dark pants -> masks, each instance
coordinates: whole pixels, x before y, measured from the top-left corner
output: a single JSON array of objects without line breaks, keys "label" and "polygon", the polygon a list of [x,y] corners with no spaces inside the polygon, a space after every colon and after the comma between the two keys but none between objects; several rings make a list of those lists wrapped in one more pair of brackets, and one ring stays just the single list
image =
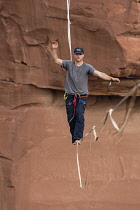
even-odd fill
[{"label": "dark pants", "polygon": [[74,95],[68,95],[68,98],[66,100],[66,105],[67,117],[70,128],[70,132],[72,136],[72,143],[76,141],[74,140],[79,140],[83,138],[84,124],[84,113],[86,106],[87,101],[87,97],[77,98],[76,99],[76,106],[75,108],[73,103],[74,97]]}]

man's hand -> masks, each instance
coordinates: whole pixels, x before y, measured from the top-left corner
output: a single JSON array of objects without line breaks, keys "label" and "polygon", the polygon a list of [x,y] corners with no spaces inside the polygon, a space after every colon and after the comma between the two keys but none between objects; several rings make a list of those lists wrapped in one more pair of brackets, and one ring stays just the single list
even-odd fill
[{"label": "man's hand", "polygon": [[52,41],[52,49],[57,49],[58,47],[58,42],[56,41]]},{"label": "man's hand", "polygon": [[118,78],[111,77],[111,81],[112,81],[118,84],[120,83],[120,79]]},{"label": "man's hand", "polygon": [[51,54],[53,58],[55,63],[61,66],[62,66],[62,60],[58,58],[57,51],[58,46],[58,42],[56,41],[52,41],[51,46]]},{"label": "man's hand", "polygon": [[49,52],[53,58],[54,62],[59,65],[62,66],[62,60],[58,58],[57,54],[58,42],[57,41],[53,41],[48,44],[50,45],[45,46],[47,45],[41,44],[39,45],[42,46],[45,50],[46,52],[50,51]]}]

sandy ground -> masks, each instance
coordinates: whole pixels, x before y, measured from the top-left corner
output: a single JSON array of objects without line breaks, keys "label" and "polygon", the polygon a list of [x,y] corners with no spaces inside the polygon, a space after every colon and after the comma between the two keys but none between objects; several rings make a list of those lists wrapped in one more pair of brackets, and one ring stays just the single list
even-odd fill
[{"label": "sandy ground", "polygon": [[[17,132],[17,137],[20,136],[24,126],[24,139],[28,138],[28,140],[24,145],[24,150],[21,152],[18,140],[15,147],[16,155],[12,171],[12,177],[15,188],[16,198],[16,206],[17,210],[94,210],[136,210],[140,209],[140,163],[140,134],[139,130],[140,118],[140,100],[138,99],[125,128],[121,133],[117,133],[108,119],[104,129],[97,142],[94,141],[93,135],[89,135],[84,139],[79,147],[79,156],[83,186],[87,172],[88,159],[90,154],[90,157],[87,184],[84,189],[80,189],[76,159],[76,150],[77,146],[72,145],[69,132],[69,128],[67,123],[64,102],[60,99],[56,99],[51,107],[43,107],[27,108],[23,110],[24,116],[24,121],[22,121],[21,126]],[[116,97],[96,97],[89,97],[88,105],[85,114],[85,135],[94,125],[98,125],[96,130],[98,135],[103,123],[97,124],[105,115],[109,109],[114,107],[121,99]],[[113,114],[114,118],[120,127],[122,123],[125,115],[127,103],[123,103]],[[33,127],[25,124],[30,121]],[[16,118],[20,118],[19,113]]]}]

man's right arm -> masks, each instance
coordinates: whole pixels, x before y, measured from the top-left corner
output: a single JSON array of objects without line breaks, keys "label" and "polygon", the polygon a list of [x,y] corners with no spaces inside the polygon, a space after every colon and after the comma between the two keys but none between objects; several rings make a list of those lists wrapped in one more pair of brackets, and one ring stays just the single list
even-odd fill
[{"label": "man's right arm", "polygon": [[57,51],[57,49],[52,49],[52,56],[55,63],[61,66],[62,66],[62,59],[58,58]]},{"label": "man's right arm", "polygon": [[59,65],[62,66],[62,59],[58,58],[57,51],[58,46],[58,42],[54,41],[55,42],[52,42],[51,48],[51,52],[54,62]]}]

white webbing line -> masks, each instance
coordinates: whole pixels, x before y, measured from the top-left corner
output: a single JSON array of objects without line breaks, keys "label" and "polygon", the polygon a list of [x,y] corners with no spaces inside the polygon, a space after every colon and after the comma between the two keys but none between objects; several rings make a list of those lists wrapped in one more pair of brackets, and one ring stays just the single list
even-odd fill
[{"label": "white webbing line", "polygon": [[[95,132],[96,134],[95,127],[97,127],[103,120],[104,122],[104,123],[103,127],[100,132],[100,134],[103,130],[108,117],[108,113],[109,114],[111,121],[113,125],[116,129],[116,130],[120,132],[125,125],[128,118],[128,116],[126,116],[126,119],[121,128],[118,127],[115,121],[112,116],[112,112],[116,110],[129,96],[134,95],[135,91],[139,88],[140,88],[140,82],[134,86],[130,91],[114,108],[109,110],[104,118],[95,126],[93,126],[91,130],[85,134],[82,140],[92,132],[93,129],[94,137],[95,137],[94,140],[97,141],[99,136],[100,135],[96,136]],[[127,115],[131,114],[130,113],[130,110],[129,110]]]},{"label": "white webbing line", "polygon": [[[91,152],[92,138],[92,132],[91,134],[91,138],[90,145],[89,149],[88,156],[87,168],[85,176],[85,182],[83,187],[82,181],[80,169],[79,157],[78,152],[78,141],[77,144],[77,156],[76,154],[77,158],[77,163],[78,173],[80,185],[80,186],[83,190],[86,186],[87,184],[88,175],[89,171],[89,165]],[[93,128],[93,133],[95,138],[94,141],[96,141],[97,135],[96,136],[95,125]]]},{"label": "white webbing line", "polygon": [[[120,132],[125,126],[127,121],[132,108],[128,110],[128,112],[125,120],[121,128],[119,128],[117,124],[114,120],[112,116],[112,112],[126,100],[131,94],[136,93],[136,90],[140,87],[140,83],[138,83],[138,84],[134,86],[128,94],[113,108],[115,109],[110,109],[104,118],[103,117],[104,123],[104,125],[102,129],[101,128],[101,132],[102,132],[105,125],[106,121],[108,117],[108,113],[109,113],[110,118],[113,125],[116,130]],[[77,145],[77,161],[78,173],[80,184],[80,186],[83,190],[84,188],[82,182],[81,174],[80,169],[79,157],[78,152],[78,142]],[[86,136],[85,134],[84,138],[90,134],[91,132],[92,131],[93,131],[94,137],[94,141],[97,141],[98,137],[96,133],[96,129],[95,131],[96,126],[94,125],[90,131],[86,133]],[[101,119],[100,123],[102,121]],[[133,99],[134,101],[134,98]],[[86,187],[86,184],[85,185]]]},{"label": "white webbing line", "polygon": [[138,10],[138,25],[140,22],[140,4],[138,0],[137,0]]},{"label": "white webbing line", "polygon": [[[77,161],[78,174],[79,178],[80,186],[82,189],[84,188],[82,182],[81,174],[80,167],[79,159],[78,148],[78,141],[77,144],[77,155],[76,153]],[[90,130],[93,130],[94,137],[94,141],[95,141],[97,140],[97,136],[95,128],[97,126],[92,126],[94,127]],[[91,132],[87,133],[87,136],[89,133]],[[86,182],[85,185],[86,187]],[[90,144],[90,146],[91,146],[91,145]],[[89,162],[89,161],[88,160],[88,162]],[[87,178],[87,177],[86,176],[86,178]]]},{"label": "white webbing line", "polygon": [[72,56],[71,43],[71,36],[70,23],[71,25],[70,18],[70,0],[67,0],[67,13],[68,27],[68,41],[70,53],[70,58],[72,61]]},{"label": "white webbing line", "polygon": [[83,188],[81,176],[80,167],[79,161],[78,148],[78,142],[77,144],[77,156],[76,154],[77,158],[77,161],[78,173],[80,183],[80,187]]},{"label": "white webbing line", "polygon": [[131,110],[129,109],[128,113],[127,114],[126,118],[122,126],[121,127],[120,129],[117,124],[113,118],[112,116],[112,112],[115,110],[111,109],[109,111],[109,114],[112,124],[117,131],[120,132],[122,131],[125,126],[127,122],[128,118],[129,115]]},{"label": "white webbing line", "polygon": [[109,115],[112,123],[115,129],[119,132],[121,132],[125,126],[126,124],[131,111],[132,107],[129,107],[129,109],[126,116],[125,120],[122,126],[121,127],[120,129],[117,124],[113,118],[112,116],[112,112],[121,104],[132,94],[133,94],[133,96],[130,103],[131,105],[131,102],[135,100],[135,95],[137,90],[140,86],[140,82],[139,84],[135,85],[127,95],[121,100],[119,104],[118,103],[114,109],[110,109],[109,111]]},{"label": "white webbing line", "polygon": [[[95,124],[90,131],[85,134],[83,138],[85,138],[87,136],[93,131],[94,137],[94,141],[97,141],[98,137],[95,129],[96,128]],[[82,139],[81,140],[82,142]]]},{"label": "white webbing line", "polygon": [[112,123],[115,129],[118,131],[120,130],[118,126],[112,117],[112,115],[113,109],[110,109],[109,111],[109,115]]},{"label": "white webbing line", "polygon": [[95,128],[97,126],[93,126],[92,130],[93,128],[94,140],[95,142],[97,139],[97,134]]},{"label": "white webbing line", "polygon": [[[79,157],[78,150],[78,141],[77,144],[77,154],[76,152],[77,162],[78,174],[79,178],[80,186],[82,189],[84,188],[82,182],[81,174],[80,169]],[[90,132],[93,130],[94,137],[94,141],[98,140],[97,139],[97,136],[95,128],[97,126],[93,126],[93,128],[92,127],[91,131],[88,132],[84,137],[88,135],[90,134],[88,133],[92,133]],[[86,176],[86,178],[87,178],[87,177]],[[85,185],[86,185],[86,184],[85,183]]]}]

